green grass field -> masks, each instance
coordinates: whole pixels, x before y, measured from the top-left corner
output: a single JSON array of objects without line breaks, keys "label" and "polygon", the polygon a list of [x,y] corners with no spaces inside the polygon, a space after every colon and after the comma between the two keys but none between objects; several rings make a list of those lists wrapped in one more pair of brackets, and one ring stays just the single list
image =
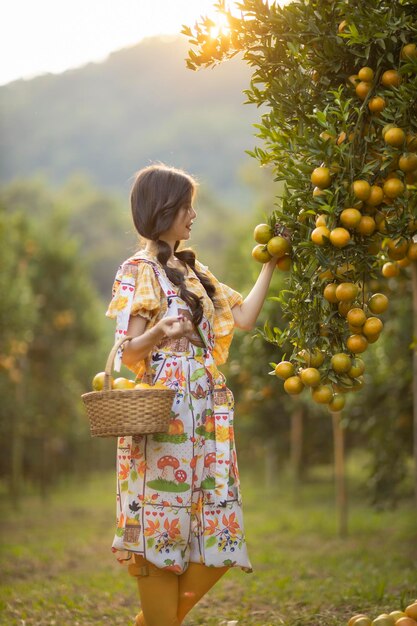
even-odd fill
[{"label": "green grass field", "polygon": [[[331,469],[314,476],[294,493],[284,476],[278,476],[276,487],[266,489],[247,471],[242,474],[246,531],[254,572],[249,575],[237,570],[230,571],[188,616],[185,625],[218,625],[229,620],[238,620],[239,626],[264,626],[284,624],[288,626],[343,626],[354,612],[368,612],[372,618],[383,612],[403,608],[417,597],[417,520],[413,502],[403,502],[396,511],[377,512],[368,506],[358,486],[351,485],[349,525],[349,537],[338,539]],[[0,603],[0,624],[6,626],[130,626],[138,608],[135,582],[115,560],[110,550],[113,535],[115,479],[112,473],[90,479],[87,483],[62,486],[43,507],[36,497],[25,497],[20,510],[15,511],[3,500],[1,513],[2,545],[0,565],[2,584]]]}]

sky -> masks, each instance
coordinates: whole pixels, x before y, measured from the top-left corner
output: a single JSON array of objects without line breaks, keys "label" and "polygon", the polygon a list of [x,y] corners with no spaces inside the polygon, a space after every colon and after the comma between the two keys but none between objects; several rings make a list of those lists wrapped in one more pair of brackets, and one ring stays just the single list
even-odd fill
[{"label": "sky", "polygon": [[0,0],[2,15],[0,26],[0,85],[22,78],[29,79],[46,72],[59,73],[92,61],[103,61],[112,51],[135,44],[145,37],[163,34],[179,33],[183,24],[191,25],[202,15],[213,15],[215,0],[9,0]]}]

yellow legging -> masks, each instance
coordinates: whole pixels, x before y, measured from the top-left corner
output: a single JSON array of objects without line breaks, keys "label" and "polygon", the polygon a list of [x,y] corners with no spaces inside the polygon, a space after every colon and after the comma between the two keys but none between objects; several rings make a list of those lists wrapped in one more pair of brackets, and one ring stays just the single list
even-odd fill
[{"label": "yellow legging", "polygon": [[202,564],[191,563],[183,574],[179,575],[157,567],[138,555],[134,555],[134,564],[129,566],[129,573],[137,578],[138,587],[142,610],[136,618],[135,626],[179,626],[186,615],[193,607],[225,573],[230,568],[226,567],[208,567]]}]

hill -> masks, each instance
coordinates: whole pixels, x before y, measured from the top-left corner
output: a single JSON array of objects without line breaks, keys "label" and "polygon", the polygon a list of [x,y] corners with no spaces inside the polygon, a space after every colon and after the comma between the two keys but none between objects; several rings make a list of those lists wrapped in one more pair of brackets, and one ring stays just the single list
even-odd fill
[{"label": "hill", "polygon": [[29,80],[15,81],[0,88],[0,150],[1,156],[0,181],[4,182],[41,173],[54,184],[61,183],[75,171],[86,172],[93,182],[100,187],[126,195],[134,172],[155,159],[189,170],[223,200],[248,206],[250,195],[239,179],[239,169],[251,160],[244,152],[256,143],[251,124],[259,118],[259,112],[252,106],[241,106],[246,98],[242,92],[249,84],[250,70],[241,60],[235,59],[211,70],[193,72],[185,68],[187,41],[181,37],[145,39],[135,46],[112,53],[103,63],[93,63],[56,75],[48,74]]}]

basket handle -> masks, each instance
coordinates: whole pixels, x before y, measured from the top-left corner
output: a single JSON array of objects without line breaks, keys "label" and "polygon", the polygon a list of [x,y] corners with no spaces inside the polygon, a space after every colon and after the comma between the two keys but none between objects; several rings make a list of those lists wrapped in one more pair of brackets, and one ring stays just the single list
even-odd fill
[{"label": "basket handle", "polygon": [[[113,346],[108,356],[105,368],[105,374],[103,386],[103,390],[107,391],[111,390],[111,384],[110,380],[116,354],[120,346],[127,341],[129,341],[135,337],[131,336],[126,336],[117,340]],[[149,354],[144,358],[146,372],[145,376],[147,376],[148,380],[152,381],[151,368]]]}]

